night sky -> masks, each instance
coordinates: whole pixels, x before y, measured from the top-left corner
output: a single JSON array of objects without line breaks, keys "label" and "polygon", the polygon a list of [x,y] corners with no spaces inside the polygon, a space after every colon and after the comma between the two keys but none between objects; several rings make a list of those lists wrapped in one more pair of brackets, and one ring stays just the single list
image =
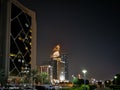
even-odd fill
[{"label": "night sky", "polygon": [[96,80],[101,80],[112,79],[114,75],[120,73],[120,4],[119,0],[93,0],[95,1],[89,0],[19,0],[22,4],[31,9],[35,11],[37,16],[37,51],[37,64],[39,65],[44,61],[49,61],[50,59],[50,55],[52,54],[52,50],[55,46],[56,44],[60,44],[61,46],[61,51],[67,53],[68,53],[69,63],[69,78],[70,76],[70,79],[72,74],[77,75],[79,72],[82,76],[82,69],[87,69],[87,78],[92,77],[98,79]]}]

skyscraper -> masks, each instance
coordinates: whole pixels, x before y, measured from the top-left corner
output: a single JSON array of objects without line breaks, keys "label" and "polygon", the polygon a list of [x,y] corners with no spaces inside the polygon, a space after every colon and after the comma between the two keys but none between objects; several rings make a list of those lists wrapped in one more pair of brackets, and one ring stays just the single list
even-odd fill
[{"label": "skyscraper", "polygon": [[1,0],[0,3],[0,26],[1,24],[0,29],[0,60],[1,58],[0,67],[1,67],[0,70],[1,72],[3,69],[5,77],[9,76],[8,75],[8,74],[11,76],[18,76],[22,73],[26,73],[30,71],[31,68],[35,68],[36,66],[36,16],[35,12],[27,8],[20,3],[16,0]]},{"label": "skyscraper", "polygon": [[11,0],[11,24],[10,41],[10,75],[16,75],[14,76],[21,74],[19,73],[24,73],[29,72],[31,68],[35,68],[36,66],[36,19],[35,12],[27,8],[21,4],[17,1],[15,0]]},{"label": "skyscraper", "polygon": [[53,50],[52,59],[51,57],[52,61],[51,59],[51,65],[53,68],[52,72],[53,70],[53,79],[56,79],[60,81],[68,80],[68,59],[67,54],[61,54],[60,51],[60,45],[56,45],[56,46]]}]

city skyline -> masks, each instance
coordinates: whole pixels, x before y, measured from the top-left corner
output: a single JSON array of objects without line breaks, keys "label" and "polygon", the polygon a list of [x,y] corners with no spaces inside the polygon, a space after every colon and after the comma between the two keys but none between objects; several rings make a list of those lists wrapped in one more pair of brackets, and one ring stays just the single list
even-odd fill
[{"label": "city skyline", "polygon": [[40,0],[33,1],[31,0],[27,1],[23,0],[19,0],[21,3],[27,7],[36,11],[37,19],[37,30],[38,34],[37,38],[38,42],[37,46],[38,50],[37,55],[37,64],[40,64],[43,60],[47,61],[50,60],[50,55],[52,52],[53,47],[57,44],[60,44],[63,51],[65,51],[68,53],[69,69],[69,78],[72,74],[76,75],[80,73],[82,76],[82,69],[87,69],[87,76],[95,78],[99,80],[112,79],[115,74],[120,73],[119,68],[120,70],[120,56],[119,58],[120,50],[120,30],[119,32],[120,27],[119,23],[120,17],[120,9],[119,2],[115,1],[107,1],[102,0],[94,1],[79,1],[52,0],[53,1],[48,0],[44,1]]}]

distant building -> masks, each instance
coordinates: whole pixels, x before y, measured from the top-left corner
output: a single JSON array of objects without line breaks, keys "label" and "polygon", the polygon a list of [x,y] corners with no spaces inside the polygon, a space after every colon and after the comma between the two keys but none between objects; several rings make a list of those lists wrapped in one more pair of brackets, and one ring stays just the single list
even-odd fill
[{"label": "distant building", "polygon": [[57,46],[53,49],[53,53],[51,59],[51,65],[53,68],[53,79],[55,79],[61,81],[68,80],[68,59],[67,54],[61,54],[60,51],[60,46],[59,45],[55,45]]},{"label": "distant building", "polygon": [[58,79],[57,68],[58,68],[57,65],[57,61],[55,60],[51,60],[51,65],[53,68],[53,79]]},{"label": "distant building", "polygon": [[21,4],[16,0],[0,0],[0,36],[0,61],[1,59],[0,66],[0,71],[3,69],[5,77],[7,78],[9,75],[12,76],[18,76],[22,73],[26,73],[30,71],[31,68],[35,68],[36,66],[36,30],[36,17],[35,12],[27,8]]},{"label": "distant building", "polygon": [[68,54],[62,54],[61,57],[61,59],[64,63],[65,77],[66,78],[64,79],[69,80],[69,76],[68,67],[69,69],[68,63],[69,65],[68,58]]},{"label": "distant building", "polygon": [[[69,77],[68,72],[68,58],[66,54],[62,54],[64,55],[61,55],[60,59],[61,57],[61,61],[54,60],[53,57],[51,61],[51,65],[53,68],[53,79],[62,80],[62,79],[66,80],[68,80]],[[63,77],[64,78],[62,78],[62,77]]]}]

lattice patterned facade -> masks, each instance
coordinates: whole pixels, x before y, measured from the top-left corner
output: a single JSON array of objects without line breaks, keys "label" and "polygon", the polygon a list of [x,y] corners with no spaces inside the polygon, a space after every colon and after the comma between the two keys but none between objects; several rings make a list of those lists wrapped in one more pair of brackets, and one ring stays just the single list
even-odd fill
[{"label": "lattice patterned facade", "polygon": [[32,69],[30,68],[35,68],[36,66],[36,27],[35,12],[32,11],[28,9],[15,0],[12,0],[11,3],[11,24],[10,41],[10,73],[9,71],[10,76],[18,76],[22,74],[20,73],[27,73]]}]

